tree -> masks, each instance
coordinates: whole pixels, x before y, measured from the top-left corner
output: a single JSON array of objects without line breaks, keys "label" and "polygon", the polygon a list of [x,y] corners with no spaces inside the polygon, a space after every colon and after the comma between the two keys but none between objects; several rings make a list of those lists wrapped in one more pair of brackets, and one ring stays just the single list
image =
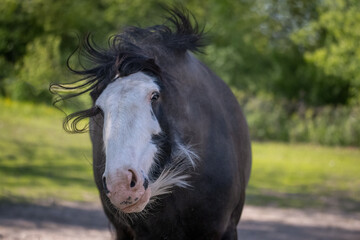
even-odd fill
[{"label": "tree", "polygon": [[66,60],[76,48],[79,43],[78,38],[82,39],[89,32],[93,33],[96,39],[101,39],[100,44],[106,44],[108,36],[116,32],[123,24],[135,24],[146,20],[152,12],[149,8],[154,5],[140,0],[79,0],[75,1],[71,0],[56,1],[38,0],[27,1],[17,0],[4,0],[0,6],[0,95],[20,100],[42,101],[50,103],[51,96],[48,90],[48,83],[65,79],[72,80],[66,73]]},{"label": "tree", "polygon": [[333,76],[337,81],[338,90],[340,91],[341,86],[349,88],[349,97],[352,97],[354,101],[359,101],[360,79],[360,50],[359,46],[360,38],[360,2],[356,0],[340,0],[334,1],[328,0],[322,2],[317,7],[319,17],[310,21],[308,25],[299,30],[292,35],[292,40],[304,48],[304,56],[307,62],[313,64],[324,72],[328,76]]},{"label": "tree", "polygon": [[[201,25],[206,24],[205,32],[209,32],[211,45],[205,49],[206,54],[198,56],[230,85],[253,95],[266,92],[289,101],[301,101],[313,105],[336,104],[346,104],[352,99],[359,99],[360,75],[358,71],[360,51],[357,45],[360,35],[358,29],[360,1],[354,0],[317,0],[313,1],[301,0],[273,0],[269,1],[255,0],[220,1],[216,0],[183,0],[182,4],[193,12]],[[149,26],[160,22],[164,13],[156,1],[132,0],[70,0],[56,1],[40,0],[4,0],[0,6],[0,95],[25,100],[49,101],[50,95],[46,95],[47,88],[45,83],[62,79],[74,80],[72,76],[66,74],[66,60],[76,48],[79,43],[78,35],[81,39],[90,31],[99,45],[106,45],[108,37],[118,32],[124,25]],[[76,68],[76,57],[69,63]],[[161,3],[172,4],[171,0],[160,0]],[[31,93],[22,91],[29,88],[34,89]]]}]

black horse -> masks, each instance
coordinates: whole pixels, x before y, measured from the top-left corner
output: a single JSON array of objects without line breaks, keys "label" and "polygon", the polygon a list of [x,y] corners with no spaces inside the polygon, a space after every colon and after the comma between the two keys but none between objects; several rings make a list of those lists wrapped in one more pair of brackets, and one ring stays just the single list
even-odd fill
[{"label": "black horse", "polygon": [[[82,56],[92,63],[92,68],[72,71],[83,76],[82,80],[69,84],[52,84],[52,91],[65,90],[75,91],[68,98],[89,92],[93,100],[92,108],[69,115],[64,122],[65,130],[81,133],[86,130],[77,128],[77,122],[90,116],[90,132],[93,149],[93,165],[95,179],[105,212],[114,227],[118,239],[237,239],[236,227],[240,218],[245,198],[245,189],[249,180],[251,165],[251,149],[247,124],[237,101],[225,83],[190,53],[200,51],[204,45],[204,34],[187,10],[174,8],[168,11],[169,15],[165,24],[146,28],[130,27],[111,39],[108,49],[102,49],[93,44],[88,36],[82,47]],[[191,18],[195,23],[191,24]]]}]

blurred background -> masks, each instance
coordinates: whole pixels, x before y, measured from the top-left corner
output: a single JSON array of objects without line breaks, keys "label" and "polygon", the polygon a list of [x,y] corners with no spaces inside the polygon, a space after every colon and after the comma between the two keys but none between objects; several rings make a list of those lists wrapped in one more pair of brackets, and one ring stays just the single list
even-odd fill
[{"label": "blurred background", "polygon": [[[246,114],[253,143],[253,170],[247,193],[247,205],[298,209],[334,210],[345,213],[358,214],[360,209],[360,1],[356,0],[236,0],[186,0],[178,1],[190,10],[208,34],[210,45],[205,48],[205,54],[197,55],[230,86]],[[108,38],[128,25],[147,26],[163,22],[164,11],[159,7],[159,3],[172,4],[174,1],[116,0],[2,0],[0,8],[0,204],[73,201],[80,202],[97,202],[98,198],[92,175],[92,162],[90,142],[87,134],[73,135],[66,134],[62,128],[63,113],[52,106],[53,96],[48,92],[49,82],[70,82],[77,79],[66,69],[66,61],[85,35],[90,32],[99,46],[106,46]],[[90,100],[84,97],[62,108],[70,112],[88,105]],[[69,63],[76,68],[78,59],[76,53]]]}]

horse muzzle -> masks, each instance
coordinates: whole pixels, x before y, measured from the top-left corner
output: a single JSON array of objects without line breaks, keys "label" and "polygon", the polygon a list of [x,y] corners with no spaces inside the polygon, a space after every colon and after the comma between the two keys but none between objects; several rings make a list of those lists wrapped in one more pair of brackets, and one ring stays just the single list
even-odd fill
[{"label": "horse muzzle", "polygon": [[118,170],[111,174],[103,174],[103,188],[106,194],[106,195],[114,206],[121,211],[126,213],[141,212],[145,207],[149,201],[151,196],[151,191],[149,187],[149,182],[147,178],[139,174],[136,170],[132,169],[128,169],[124,170]]}]

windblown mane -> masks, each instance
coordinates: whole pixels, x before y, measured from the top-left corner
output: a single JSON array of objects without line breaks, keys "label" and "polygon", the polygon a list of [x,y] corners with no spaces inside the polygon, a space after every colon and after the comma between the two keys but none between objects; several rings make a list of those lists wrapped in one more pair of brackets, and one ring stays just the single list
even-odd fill
[{"label": "windblown mane", "polygon": [[[156,58],[159,53],[166,54],[180,54],[188,51],[201,52],[201,48],[205,45],[203,29],[200,29],[196,20],[185,8],[166,9],[169,15],[166,19],[165,24],[152,26],[147,28],[131,27],[126,28],[123,32],[110,38],[108,49],[104,49],[97,46],[89,34],[85,39],[81,45],[79,53],[80,59],[84,59],[88,61],[92,67],[87,69],[84,65],[82,70],[76,70],[70,67],[68,58],[68,68],[75,74],[82,76],[79,80],[69,83],[55,83],[50,85],[50,91],[59,97],[55,100],[55,104],[60,101],[76,97],[82,94],[89,92],[94,102],[108,84],[117,76],[123,77],[141,71],[158,79],[160,87],[162,81],[166,81],[161,68],[156,61]],[[63,126],[66,131],[72,133],[81,133],[87,131],[88,126],[78,128],[78,123],[83,119],[94,116],[102,112],[97,106],[92,108],[72,113],[64,119]],[[190,23],[192,19],[194,24]]]}]

